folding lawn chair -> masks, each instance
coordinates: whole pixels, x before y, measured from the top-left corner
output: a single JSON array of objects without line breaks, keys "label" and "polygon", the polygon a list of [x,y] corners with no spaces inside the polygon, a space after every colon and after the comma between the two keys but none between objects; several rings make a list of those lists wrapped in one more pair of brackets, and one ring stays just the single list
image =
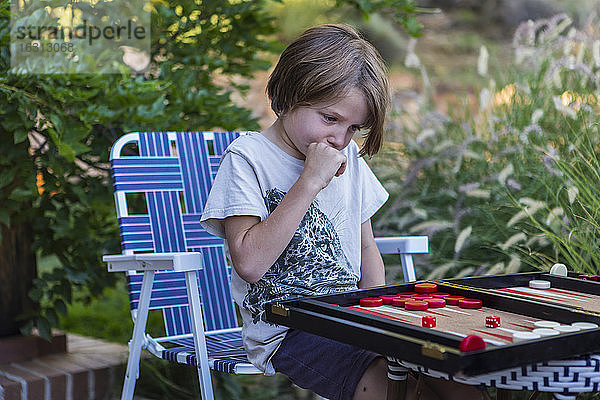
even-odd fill
[{"label": "folding lawn chair", "polygon": [[[201,228],[199,221],[223,151],[241,133],[231,132],[137,132],[124,135],[114,145],[111,152],[111,168],[123,254],[104,257],[111,271],[126,271],[131,309],[134,325],[124,385],[121,399],[132,399],[139,370],[140,355],[143,348],[160,358],[197,367],[203,400],[213,398],[210,369],[235,374],[256,374],[262,372],[249,363],[242,345],[241,333],[229,285],[231,269],[226,260],[223,240],[210,235]],[[403,238],[377,238],[377,244],[382,253],[400,253],[406,282],[416,280],[411,253],[427,253],[427,237],[407,237]],[[148,311],[161,308],[167,336],[155,338],[145,333]]]}]

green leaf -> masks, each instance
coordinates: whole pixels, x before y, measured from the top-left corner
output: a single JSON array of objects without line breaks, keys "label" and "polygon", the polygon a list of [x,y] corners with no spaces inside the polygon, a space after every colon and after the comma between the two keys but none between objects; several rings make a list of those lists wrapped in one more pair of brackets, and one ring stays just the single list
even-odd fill
[{"label": "green leaf", "polygon": [[21,135],[25,132],[25,136],[29,130],[29,127],[25,125],[21,108],[16,106],[18,105],[13,102],[12,105],[9,99],[9,103],[3,111],[2,114],[4,119],[0,123],[8,132],[15,132],[19,131]]},{"label": "green leaf", "polygon": [[54,303],[54,307],[55,309],[60,315],[65,316],[67,315],[67,308],[65,302],[61,299],[57,299]]},{"label": "green leaf", "polygon": [[63,142],[59,142],[57,145],[59,152],[59,154],[65,158],[68,162],[73,162],[75,158],[75,152],[72,147],[68,144]]},{"label": "green leaf", "polygon": [[56,131],[52,128],[51,127],[47,129],[47,131],[48,133],[53,142],[57,145],[60,143],[60,138]]},{"label": "green leaf", "polygon": [[44,293],[42,289],[40,288],[34,288],[29,291],[29,296],[33,301],[37,303],[38,302],[42,299]]},{"label": "green leaf", "polygon": [[59,320],[57,312],[54,309],[50,308],[46,308],[45,314],[47,318],[50,325],[53,326],[58,326],[59,324]]},{"label": "green leaf", "polygon": [[5,225],[8,227],[10,224],[10,215],[7,209],[3,208],[0,208],[0,223]]},{"label": "green leaf", "polygon": [[23,142],[28,136],[28,131],[22,127],[21,128],[14,131],[13,136],[13,142],[16,144]]},{"label": "green leaf", "polygon": [[85,272],[76,271],[70,270],[67,271],[67,276],[72,282],[77,283],[85,283],[89,278],[89,274]]},{"label": "green leaf", "polygon": [[37,318],[36,317],[35,324],[41,337],[47,340],[51,340],[51,327],[49,322],[47,318],[41,316]]},{"label": "green leaf", "polygon": [[25,336],[31,335],[32,332],[34,327],[34,323],[33,320],[29,320],[27,323],[20,328],[21,333]]},{"label": "green leaf", "polygon": [[420,23],[418,21],[415,17],[412,16],[407,18],[406,19],[403,24],[404,27],[408,34],[415,37],[422,36],[421,32],[424,26]]},{"label": "green leaf", "polygon": [[11,200],[13,200],[17,202],[20,202],[28,200],[32,198],[32,193],[31,189],[23,188],[19,187],[14,189],[8,197]]},{"label": "green leaf", "polygon": [[374,6],[373,2],[372,2],[368,0],[356,0],[356,4],[358,5],[362,12],[366,13],[367,15],[373,11]]},{"label": "green leaf", "polygon": [[13,168],[9,169],[6,169],[2,168],[4,169],[0,174],[0,188],[4,187],[12,183],[14,180],[17,170]]},{"label": "green leaf", "polygon": [[64,129],[64,125],[62,119],[62,118],[55,114],[51,114],[49,119],[53,126],[59,137],[63,136]]}]

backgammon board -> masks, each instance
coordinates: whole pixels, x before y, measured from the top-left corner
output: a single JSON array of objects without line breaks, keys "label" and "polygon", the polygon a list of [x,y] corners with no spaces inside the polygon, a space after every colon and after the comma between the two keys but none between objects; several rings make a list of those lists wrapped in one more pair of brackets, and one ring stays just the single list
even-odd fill
[{"label": "backgammon board", "polygon": [[[523,296],[497,289],[528,286],[530,280],[544,280],[542,274],[526,276],[519,274],[508,282],[504,276],[486,277],[481,281],[471,280],[427,281],[354,291],[331,295],[310,297],[267,304],[267,321],[348,343],[386,355],[422,365],[429,368],[457,375],[475,375],[548,360],[570,357],[600,351],[600,314],[595,307],[582,307],[578,304],[552,301],[538,296]],[[571,290],[578,286],[590,291],[600,284],[560,277]],[[589,303],[600,304],[600,295]],[[554,283],[553,288],[559,290],[561,285]]]}]

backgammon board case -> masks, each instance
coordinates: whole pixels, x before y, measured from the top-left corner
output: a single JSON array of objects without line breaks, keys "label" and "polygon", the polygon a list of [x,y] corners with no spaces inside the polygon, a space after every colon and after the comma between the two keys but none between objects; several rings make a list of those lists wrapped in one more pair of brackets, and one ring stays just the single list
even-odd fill
[{"label": "backgammon board case", "polygon": [[[266,318],[269,322],[297,329],[361,347],[375,352],[455,375],[476,375],[539,362],[576,356],[600,351],[600,329],[596,328],[517,342],[513,342],[510,332],[516,330],[531,331],[537,321],[552,321],[567,325],[577,322],[585,322],[600,325],[600,315],[580,308],[515,296],[486,288],[468,287],[462,283],[439,281],[422,281],[414,283],[391,285],[370,289],[351,291],[338,294],[300,298],[292,300],[268,303],[266,307]],[[456,297],[460,296],[483,301],[482,309],[463,309],[453,306],[431,309],[427,311],[410,311],[389,305],[378,308],[360,307],[360,299],[414,292],[416,283],[424,282],[437,284],[437,293]],[[485,348],[469,351],[461,351],[465,336],[481,336],[485,341]],[[485,327],[485,318],[490,315],[499,315],[502,320],[500,329]],[[436,328],[422,327],[422,316],[433,315],[438,321]]]}]

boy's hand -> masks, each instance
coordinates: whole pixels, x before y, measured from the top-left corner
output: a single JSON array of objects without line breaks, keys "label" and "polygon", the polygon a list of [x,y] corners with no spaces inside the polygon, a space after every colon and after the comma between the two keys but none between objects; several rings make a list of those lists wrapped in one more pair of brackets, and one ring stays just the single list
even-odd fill
[{"label": "boy's hand", "polygon": [[318,191],[322,190],[330,183],[334,176],[339,176],[344,173],[346,167],[347,159],[345,155],[339,151],[323,143],[311,143],[308,147],[306,155],[305,164],[303,171],[300,178],[315,185]]}]

